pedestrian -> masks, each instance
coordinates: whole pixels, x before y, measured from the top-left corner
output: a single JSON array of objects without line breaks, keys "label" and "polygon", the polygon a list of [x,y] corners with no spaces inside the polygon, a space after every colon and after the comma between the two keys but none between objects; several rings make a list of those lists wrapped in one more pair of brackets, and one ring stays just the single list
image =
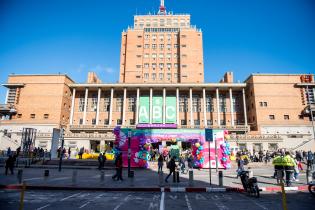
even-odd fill
[{"label": "pedestrian", "polygon": [[100,171],[102,169],[103,159],[103,154],[101,153],[99,153],[98,160],[99,165],[98,168]]},{"label": "pedestrian", "polygon": [[299,181],[298,177],[299,175],[299,171],[298,162],[295,158],[294,160],[295,162],[294,171],[293,180],[295,181]]},{"label": "pedestrian", "polygon": [[163,173],[163,165],[164,159],[162,155],[163,154],[160,154],[158,160],[158,175],[160,172]]},{"label": "pedestrian", "polygon": [[9,174],[8,173],[8,170],[9,168],[12,176],[14,173],[15,157],[11,155],[10,154],[7,160],[6,159],[5,171],[5,175]]},{"label": "pedestrian", "polygon": [[188,168],[191,169],[193,168],[193,158],[191,153],[189,153],[188,156],[187,160],[188,164]]},{"label": "pedestrian", "polygon": [[105,152],[103,152],[103,156],[102,167],[104,168],[106,160],[107,160]]},{"label": "pedestrian", "polygon": [[274,171],[275,169],[274,173],[273,178],[277,178],[277,183],[279,184],[281,179],[282,180],[283,180],[284,174],[284,168],[282,164],[283,162],[283,157],[280,152],[276,152],[278,153],[275,153],[275,156],[272,162],[272,163],[274,166]]},{"label": "pedestrian", "polygon": [[71,148],[69,146],[68,151],[68,159],[70,159],[71,155]]},{"label": "pedestrian", "polygon": [[311,169],[312,167],[314,157],[312,152],[310,151],[309,150],[306,156],[307,162],[307,169]]},{"label": "pedestrian", "polygon": [[167,181],[169,177],[169,175],[170,177],[172,173],[175,174],[176,163],[175,162],[175,156],[173,156],[169,162],[168,161],[167,168],[169,168],[169,172],[170,171],[168,175],[165,179],[166,184],[168,181]]},{"label": "pedestrian", "polygon": [[12,152],[10,147],[8,147],[6,156],[8,157],[12,154],[10,153]]},{"label": "pedestrian", "polygon": [[181,173],[185,173],[185,159],[183,155],[180,155],[179,160],[179,164],[181,172]]},{"label": "pedestrian", "polygon": [[84,152],[84,147],[81,147],[78,154],[80,160],[81,158],[82,160],[82,156]]},{"label": "pedestrian", "polygon": [[289,188],[292,184],[292,181],[293,177],[294,169],[296,165],[294,160],[291,156],[289,151],[287,151],[286,150],[285,155],[283,159],[283,165],[285,169],[286,179],[286,184]]},{"label": "pedestrian", "polygon": [[236,177],[237,179],[240,175],[243,170],[244,172],[244,161],[243,156],[239,156],[239,158],[237,160],[238,166],[237,173],[237,177]]},{"label": "pedestrian", "polygon": [[111,178],[114,180],[118,180],[116,181],[120,180],[123,181],[122,174],[122,155],[123,154],[119,153],[116,158],[115,160],[116,174]]}]

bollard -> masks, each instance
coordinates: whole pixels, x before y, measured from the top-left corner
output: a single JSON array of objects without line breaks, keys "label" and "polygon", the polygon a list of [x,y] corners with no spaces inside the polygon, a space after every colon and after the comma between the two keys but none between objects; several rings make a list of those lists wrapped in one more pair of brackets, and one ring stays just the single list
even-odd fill
[{"label": "bollard", "polygon": [[24,193],[26,188],[26,184],[24,181],[23,183],[21,191],[20,200],[19,210],[23,210],[24,208]]},{"label": "bollard", "polygon": [[163,173],[161,173],[163,172],[159,173],[159,184],[160,186],[164,186],[164,184]]},{"label": "bollard", "polygon": [[221,171],[220,170],[218,174],[219,182],[219,186],[222,187],[223,187],[223,172]]},{"label": "bollard", "polygon": [[179,171],[176,171],[176,182],[179,183],[180,181],[179,176],[180,178],[179,174]]},{"label": "bollard", "polygon": [[17,176],[19,184],[23,183],[22,182],[23,171],[24,170],[20,169],[19,168]]},{"label": "bollard", "polygon": [[193,169],[189,169],[189,186],[193,186]]},{"label": "bollard", "polygon": [[44,177],[48,177],[49,175],[49,170],[45,170],[44,173]]},{"label": "bollard", "polygon": [[103,170],[101,172],[100,179],[102,183],[104,180],[104,178],[105,174]]},{"label": "bollard", "polygon": [[75,184],[77,179],[77,170],[73,170],[72,177],[72,184]]}]

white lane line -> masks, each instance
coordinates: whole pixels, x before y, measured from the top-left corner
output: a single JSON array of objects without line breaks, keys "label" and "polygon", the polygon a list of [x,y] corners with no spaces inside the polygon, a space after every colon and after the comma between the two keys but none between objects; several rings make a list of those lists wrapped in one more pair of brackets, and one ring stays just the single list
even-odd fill
[{"label": "white lane line", "polygon": [[124,198],[124,200],[117,205],[114,209],[115,210],[119,209],[121,205],[123,205],[127,200],[128,202],[129,197],[131,197],[130,193],[128,196]]},{"label": "white lane line", "polygon": [[83,208],[84,207],[90,203],[90,201],[86,203],[79,207],[79,208]]},{"label": "white lane line", "polygon": [[70,179],[72,177],[62,177],[58,178],[55,178],[48,181],[56,181],[61,180]]},{"label": "white lane line", "polygon": [[192,208],[189,200],[187,194],[185,194],[186,203],[187,203],[188,210],[192,210]]},{"label": "white lane line", "polygon": [[228,210],[230,209],[221,202],[217,202],[219,201],[215,202],[215,204],[218,208],[220,210]]},{"label": "white lane line", "polygon": [[68,199],[76,196],[82,193],[80,192],[81,193],[77,193],[70,196],[64,198],[59,201],[64,201]]},{"label": "white lane line", "polygon": [[265,210],[267,210],[269,209],[255,201],[252,202],[254,203],[261,208]]},{"label": "white lane line", "polygon": [[28,181],[35,180],[42,179],[42,177],[34,177],[36,178],[32,178],[24,179],[24,181]]},{"label": "white lane line", "polygon": [[161,197],[160,206],[160,210],[164,210],[165,208],[165,202],[164,204],[165,200],[164,202],[165,198],[165,193],[163,190]]},{"label": "white lane line", "polygon": [[49,204],[46,205],[41,207],[36,209],[36,210],[40,210],[45,208],[51,205]]}]

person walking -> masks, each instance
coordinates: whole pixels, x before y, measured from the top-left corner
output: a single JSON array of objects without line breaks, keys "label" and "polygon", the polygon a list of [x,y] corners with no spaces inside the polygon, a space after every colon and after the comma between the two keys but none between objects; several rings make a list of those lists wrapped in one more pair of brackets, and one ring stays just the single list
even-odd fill
[{"label": "person walking", "polygon": [[168,181],[167,181],[169,177],[170,177],[172,173],[175,174],[176,163],[175,162],[175,157],[173,156],[169,162],[168,161],[167,168],[169,168],[169,172],[170,171],[168,175],[165,179],[165,182],[168,183]]},{"label": "person walking", "polygon": [[103,152],[103,156],[102,165],[103,169],[105,167],[105,163],[107,159],[106,156],[105,152]]},{"label": "person walking", "polygon": [[6,159],[5,170],[5,175],[9,174],[8,173],[8,170],[9,168],[12,176],[14,173],[15,157],[11,155],[10,154],[7,160]]},{"label": "person walking", "polygon": [[294,167],[296,166],[294,159],[291,156],[290,152],[286,150],[285,155],[283,159],[283,165],[285,169],[286,179],[286,184],[289,188],[292,184],[293,175],[294,171]]},{"label": "person walking", "polygon": [[274,166],[274,171],[275,169],[274,173],[273,178],[277,178],[277,183],[279,184],[281,179],[282,180],[283,180],[284,174],[284,166],[282,165],[283,163],[283,156],[281,156],[281,153],[277,152],[275,155],[274,159],[273,159],[272,163]]},{"label": "person walking", "polygon": [[80,159],[82,159],[82,156],[84,152],[84,147],[81,147],[79,153],[78,152],[79,158]]},{"label": "person walking", "polygon": [[163,173],[163,165],[164,159],[162,155],[163,154],[160,154],[158,160],[158,175],[160,172]]},{"label": "person walking", "polygon": [[116,173],[112,178],[112,179],[117,181],[119,180],[123,181],[122,174],[122,155],[123,154],[119,153],[116,158],[115,161]]},{"label": "person walking", "polygon": [[102,168],[103,158],[103,154],[101,153],[99,153],[98,160],[99,165],[98,168],[100,171]]},{"label": "person walking", "polygon": [[9,157],[10,156],[12,152],[10,147],[8,147],[6,156]]},{"label": "person walking", "polygon": [[312,152],[310,151],[309,150],[306,156],[307,162],[307,169],[310,169],[311,171],[313,162],[314,157]]}]

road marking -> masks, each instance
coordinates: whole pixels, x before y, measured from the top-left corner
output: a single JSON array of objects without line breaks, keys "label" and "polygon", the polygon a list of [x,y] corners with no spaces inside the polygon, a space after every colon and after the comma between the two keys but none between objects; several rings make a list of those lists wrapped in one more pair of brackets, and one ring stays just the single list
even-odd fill
[{"label": "road marking", "polygon": [[64,201],[70,198],[77,196],[78,195],[82,193],[80,192],[81,193],[77,193],[62,199],[59,201]]},{"label": "road marking", "polygon": [[254,203],[261,208],[265,210],[268,210],[268,208],[267,208],[261,204],[257,203],[259,202],[253,201],[253,203]]},{"label": "road marking", "polygon": [[198,200],[207,200],[205,197],[198,193],[197,195],[196,193],[195,199]]},{"label": "road marking", "polygon": [[36,209],[36,210],[40,210],[45,208],[51,205],[49,204],[46,205],[41,207]]},{"label": "road marking", "polygon": [[56,181],[61,180],[70,179],[70,177],[62,177],[58,178],[55,178],[48,181]]},{"label": "road marking", "polygon": [[169,196],[172,200],[176,200],[177,199],[177,195],[174,196],[170,195]]},{"label": "road marking", "polygon": [[187,203],[188,210],[192,210],[192,208],[189,200],[187,194],[185,194],[186,203]]},{"label": "road marking", "polygon": [[32,178],[24,179],[24,181],[28,181],[35,180],[42,179],[42,177],[34,177],[36,178]]},{"label": "road marking", "polygon": [[86,203],[79,207],[79,208],[83,208],[84,207],[90,203],[90,201]]},{"label": "road marking", "polygon": [[125,196],[125,199],[117,205],[114,209],[115,210],[119,209],[121,205],[123,205],[127,200],[128,202],[129,197],[131,197],[130,193],[126,198]]},{"label": "road marking", "polygon": [[228,210],[230,209],[221,202],[215,202],[215,204],[219,209],[220,210]]},{"label": "road marking", "polygon": [[165,193],[163,190],[161,197],[160,206],[160,210],[164,210],[165,208],[165,202],[164,204],[165,197]]}]

